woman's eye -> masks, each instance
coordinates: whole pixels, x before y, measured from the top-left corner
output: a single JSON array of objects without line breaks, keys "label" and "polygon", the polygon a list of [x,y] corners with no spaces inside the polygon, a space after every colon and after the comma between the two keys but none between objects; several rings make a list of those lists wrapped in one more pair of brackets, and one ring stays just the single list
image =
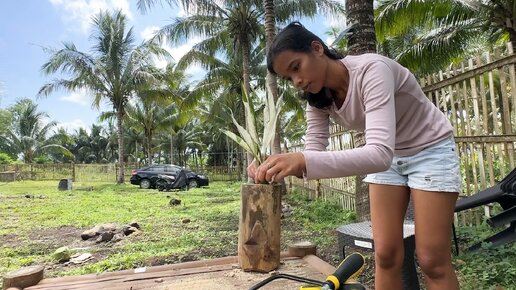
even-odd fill
[{"label": "woman's eye", "polygon": [[297,65],[296,63],[292,68],[293,71],[298,71],[299,67],[298,63]]}]

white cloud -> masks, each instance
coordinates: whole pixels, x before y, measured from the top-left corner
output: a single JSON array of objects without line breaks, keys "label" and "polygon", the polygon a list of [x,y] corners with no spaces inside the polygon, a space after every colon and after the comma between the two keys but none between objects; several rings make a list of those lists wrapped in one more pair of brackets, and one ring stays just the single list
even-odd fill
[{"label": "white cloud", "polygon": [[165,47],[170,53],[176,62],[182,57],[189,51],[190,51],[195,44],[201,41],[199,40],[201,39],[191,39],[185,44],[174,47],[166,46]]},{"label": "white cloud", "polygon": [[89,126],[86,125],[83,120],[78,119],[74,119],[74,120],[67,122],[61,122],[57,124],[56,129],[63,128],[69,133],[72,133],[79,130],[80,128],[84,128],[87,132],[90,132],[90,130]]},{"label": "white cloud", "polygon": [[150,27],[146,27],[140,34],[141,37],[146,41],[152,38],[155,34],[160,28],[156,26],[148,26]]},{"label": "white cloud", "polygon": [[200,79],[206,72],[203,68],[197,65],[192,65],[194,66],[190,66],[185,72],[189,75],[192,76],[193,79]]},{"label": "white cloud", "polygon": [[92,96],[87,90],[83,89],[80,90],[76,91],[75,91],[70,94],[70,95],[59,98],[61,99],[59,100],[75,103],[77,103],[83,106],[91,105],[92,101]]},{"label": "white cloud", "polygon": [[72,30],[79,30],[83,33],[87,34],[91,27],[91,18],[102,10],[104,11],[121,10],[129,19],[133,18],[128,0],[54,0],[49,0],[51,4],[58,8],[62,13],[62,17],[65,23],[69,24]]}]

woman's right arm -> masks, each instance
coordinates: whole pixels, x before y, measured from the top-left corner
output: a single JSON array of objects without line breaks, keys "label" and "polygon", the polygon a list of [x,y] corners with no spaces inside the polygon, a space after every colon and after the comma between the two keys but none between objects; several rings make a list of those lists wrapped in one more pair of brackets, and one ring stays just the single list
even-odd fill
[{"label": "woman's right arm", "polygon": [[306,114],[307,126],[305,145],[304,151],[325,151],[329,143],[329,113],[325,110],[316,108],[311,106],[307,104]]}]

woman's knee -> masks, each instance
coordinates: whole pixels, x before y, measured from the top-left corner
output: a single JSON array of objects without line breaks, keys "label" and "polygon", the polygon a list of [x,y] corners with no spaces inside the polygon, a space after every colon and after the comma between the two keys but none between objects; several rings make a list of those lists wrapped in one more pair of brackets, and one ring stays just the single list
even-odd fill
[{"label": "woman's knee", "polygon": [[403,263],[403,255],[404,257],[403,248],[403,243],[396,244],[398,243],[379,243],[375,241],[375,257],[376,265],[381,268],[386,269],[397,268],[401,268]]},{"label": "woman's knee", "polygon": [[416,249],[417,260],[420,267],[422,271],[425,275],[431,279],[437,279],[445,277],[448,273],[451,267],[451,253],[445,251],[441,252],[433,251],[427,251],[423,249],[419,250]]}]

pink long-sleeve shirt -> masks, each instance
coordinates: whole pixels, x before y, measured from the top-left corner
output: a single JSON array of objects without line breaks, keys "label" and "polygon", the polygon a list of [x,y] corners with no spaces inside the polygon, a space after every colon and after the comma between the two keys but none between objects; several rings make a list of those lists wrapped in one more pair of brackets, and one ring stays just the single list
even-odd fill
[{"label": "pink long-sleeve shirt", "polygon": [[[349,71],[349,85],[346,98],[340,109],[333,103],[329,108],[319,109],[308,105],[306,110],[307,120],[307,129],[304,156],[306,164],[305,178],[309,179],[330,178],[366,174],[388,170],[394,156],[409,156],[452,135],[454,130],[445,115],[425,96],[416,79],[410,71],[391,59],[375,54],[363,54],[356,56],[347,56],[341,60]],[[337,123],[346,128],[365,132],[366,145],[360,148],[336,151],[325,151],[329,143],[329,120],[330,116]]]}]

